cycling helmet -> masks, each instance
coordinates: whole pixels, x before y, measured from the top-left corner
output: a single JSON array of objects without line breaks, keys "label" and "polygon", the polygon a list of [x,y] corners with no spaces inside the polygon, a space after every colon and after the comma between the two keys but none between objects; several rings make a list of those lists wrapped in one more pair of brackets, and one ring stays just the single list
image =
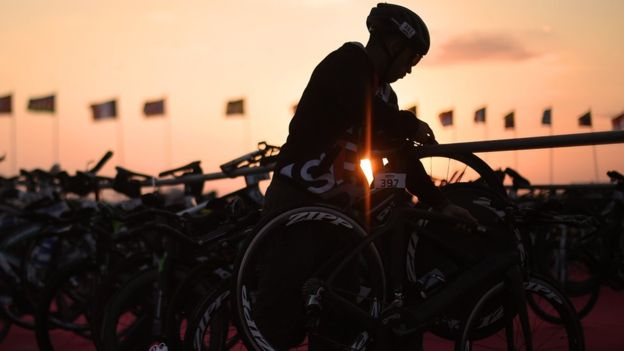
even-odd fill
[{"label": "cycling helmet", "polygon": [[428,52],[430,45],[430,39],[427,27],[423,20],[416,14],[410,10],[402,6],[384,3],[379,3],[376,7],[372,8],[366,22],[369,32],[376,34],[386,35],[391,34],[398,34],[406,38],[408,43],[415,49],[418,54],[424,55]]}]

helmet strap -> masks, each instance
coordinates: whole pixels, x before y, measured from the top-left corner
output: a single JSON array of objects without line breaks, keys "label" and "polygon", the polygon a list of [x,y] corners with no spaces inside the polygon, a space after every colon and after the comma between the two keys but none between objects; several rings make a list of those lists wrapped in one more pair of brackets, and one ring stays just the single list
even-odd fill
[{"label": "helmet strap", "polygon": [[393,63],[395,62],[404,50],[408,47],[408,43],[403,43],[403,44],[399,50],[396,50],[396,54],[392,53],[389,47],[390,45],[388,42],[384,41],[383,44],[383,48],[385,52],[388,59],[385,70],[381,76],[385,82],[388,72]]}]

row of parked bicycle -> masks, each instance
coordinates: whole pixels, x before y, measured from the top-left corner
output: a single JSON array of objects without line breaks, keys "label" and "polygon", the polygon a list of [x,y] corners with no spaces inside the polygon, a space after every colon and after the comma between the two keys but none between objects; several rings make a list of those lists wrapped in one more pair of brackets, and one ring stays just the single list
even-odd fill
[{"label": "row of parked bicycle", "polygon": [[[0,179],[0,339],[13,327],[34,329],[40,350],[62,350],[68,333],[90,341],[96,350],[278,350],[256,316],[259,273],[267,259],[279,249],[272,244],[307,227],[322,232],[327,226],[338,227],[348,244],[329,259],[317,272],[300,276],[307,334],[295,343],[305,350],[317,339],[343,350],[387,349],[398,339],[418,338],[419,342],[445,344],[457,350],[551,348],[583,351],[584,339],[580,321],[596,303],[602,283],[620,288],[624,282],[624,176],[614,171],[608,172],[613,184],[596,187],[580,187],[570,190],[533,188],[513,170],[495,172],[474,154],[422,154],[423,163],[432,158],[444,160],[460,171],[447,178],[434,177],[450,199],[471,211],[481,224],[475,227],[457,226],[457,220],[435,213],[400,189],[374,189],[373,195],[381,199],[364,220],[343,209],[307,204],[261,220],[263,196],[258,182],[266,180],[279,148],[260,142],[258,150],[221,165],[221,175],[204,175],[198,161],[160,174],[158,178],[117,167],[114,179],[97,175],[112,154],[107,153],[93,169],[72,175],[62,171],[22,171],[19,176]],[[245,187],[222,196],[204,192],[204,182],[216,177],[245,177]],[[346,341],[323,328],[336,313],[349,316],[354,331]],[[345,289],[337,280],[355,261],[358,289]],[[109,187],[127,198],[116,202],[100,199],[100,193]],[[176,197],[162,189],[171,184],[183,184],[184,196]],[[475,179],[465,179],[468,168],[478,175]],[[504,187],[505,176],[512,177],[512,186]]]}]

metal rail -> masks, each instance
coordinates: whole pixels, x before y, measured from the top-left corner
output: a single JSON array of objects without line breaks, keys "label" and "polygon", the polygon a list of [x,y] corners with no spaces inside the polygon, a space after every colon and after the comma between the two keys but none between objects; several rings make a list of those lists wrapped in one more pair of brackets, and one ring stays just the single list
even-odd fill
[{"label": "metal rail", "polygon": [[446,153],[466,153],[489,152],[536,149],[562,147],[597,145],[605,144],[624,143],[624,131],[608,131],[604,132],[580,133],[549,136],[533,137],[509,139],[502,139],[487,141],[466,142],[434,145],[423,145],[418,148],[418,153],[429,154],[434,154],[439,152]]},{"label": "metal rail", "polygon": [[[624,131],[608,131],[604,132],[581,133],[550,136],[533,137],[485,141],[467,142],[418,146],[417,151],[422,155],[445,153],[466,153],[489,152],[536,149],[545,148],[566,147],[624,143]],[[180,178],[148,180],[140,183],[145,186],[160,186],[177,185],[197,181],[204,181],[231,178],[248,175],[260,174],[273,171],[274,163],[266,166],[243,168],[226,173],[220,172],[185,176]],[[564,185],[544,185],[543,188],[549,187],[561,189]],[[576,185],[568,185],[567,187],[573,187]]]},{"label": "metal rail", "polygon": [[611,183],[588,183],[584,184],[540,184],[524,186],[514,186],[510,185],[504,187],[507,189],[530,190],[611,190],[616,188],[616,185]]}]

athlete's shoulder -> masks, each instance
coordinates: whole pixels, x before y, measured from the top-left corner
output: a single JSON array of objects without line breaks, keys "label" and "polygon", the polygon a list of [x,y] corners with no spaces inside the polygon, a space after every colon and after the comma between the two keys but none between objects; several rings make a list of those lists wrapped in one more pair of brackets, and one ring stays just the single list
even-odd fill
[{"label": "athlete's shoulder", "polygon": [[343,74],[349,72],[362,72],[359,74],[372,70],[372,64],[370,63],[364,47],[361,43],[353,42],[347,42],[340,47],[329,54],[325,58],[319,65],[319,68],[323,70],[337,71],[336,74]]}]

